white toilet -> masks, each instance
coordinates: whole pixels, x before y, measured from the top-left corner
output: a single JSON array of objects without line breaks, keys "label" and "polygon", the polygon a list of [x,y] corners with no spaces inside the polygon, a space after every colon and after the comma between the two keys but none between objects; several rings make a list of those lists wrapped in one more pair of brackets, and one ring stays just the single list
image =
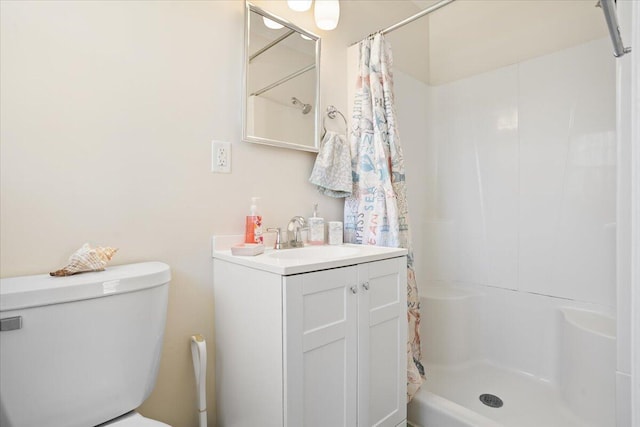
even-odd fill
[{"label": "white toilet", "polygon": [[144,402],[154,388],[160,360],[166,316],[170,271],[168,265],[158,262],[143,263],[110,267],[101,272],[85,273],[67,277],[40,275],[0,279],[0,426],[7,427],[89,427],[96,425],[114,427],[169,427],[165,424],[144,417],[133,411]]}]

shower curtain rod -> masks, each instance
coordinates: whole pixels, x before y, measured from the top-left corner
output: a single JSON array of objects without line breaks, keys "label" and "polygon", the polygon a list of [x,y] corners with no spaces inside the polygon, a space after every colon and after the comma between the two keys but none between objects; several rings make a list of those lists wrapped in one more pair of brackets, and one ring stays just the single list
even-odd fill
[{"label": "shower curtain rod", "polygon": [[290,36],[296,32],[294,30],[290,30],[281,36],[277,38],[260,49],[253,54],[249,57],[249,61],[250,63],[257,57],[271,48]]},{"label": "shower curtain rod", "polygon": [[631,47],[625,47],[622,40],[617,19],[615,0],[599,0],[597,6],[602,8],[602,9],[613,45],[614,51],[614,57],[618,58],[626,54],[631,52]]},{"label": "shower curtain rod", "polygon": [[[377,32],[384,35],[402,27],[416,20],[437,10],[451,3],[456,0],[441,0],[440,2],[436,3],[429,7],[397,23]],[[349,46],[352,46],[360,42],[356,41]],[[375,32],[369,36],[376,34]]]},{"label": "shower curtain rod", "polygon": [[311,70],[315,68],[315,63],[310,65],[292,73],[273,83],[269,84],[269,85],[250,94],[249,96],[258,96],[265,92],[274,88],[294,78]]}]

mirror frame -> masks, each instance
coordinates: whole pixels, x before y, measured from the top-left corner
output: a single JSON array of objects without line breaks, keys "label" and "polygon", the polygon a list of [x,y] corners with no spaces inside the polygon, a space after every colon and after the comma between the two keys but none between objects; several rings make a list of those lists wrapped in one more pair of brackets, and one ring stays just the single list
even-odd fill
[{"label": "mirror frame", "polygon": [[[315,34],[301,28],[245,0],[245,33],[243,62],[242,107],[242,141],[247,142],[273,146],[311,152],[318,152],[319,148],[320,132],[320,66],[321,38]],[[314,110],[314,126],[313,145],[306,145],[290,142],[271,139],[255,136],[251,136],[247,134],[248,101],[248,79],[249,57],[250,26],[251,11],[279,23],[315,41],[315,64],[316,78],[315,87],[316,95],[313,106]]]}]

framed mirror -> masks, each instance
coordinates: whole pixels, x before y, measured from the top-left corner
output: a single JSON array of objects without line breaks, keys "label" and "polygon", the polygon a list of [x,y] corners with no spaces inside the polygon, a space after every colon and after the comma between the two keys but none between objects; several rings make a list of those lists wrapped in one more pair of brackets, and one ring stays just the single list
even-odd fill
[{"label": "framed mirror", "polygon": [[246,1],[245,20],[244,84],[243,96],[243,141],[307,151],[317,152],[319,144],[319,90],[320,38],[313,34]]}]

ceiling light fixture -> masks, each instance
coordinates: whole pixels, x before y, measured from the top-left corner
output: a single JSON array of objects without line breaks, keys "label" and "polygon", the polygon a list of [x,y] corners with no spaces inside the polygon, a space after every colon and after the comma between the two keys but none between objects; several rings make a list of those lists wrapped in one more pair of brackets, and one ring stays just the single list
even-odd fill
[{"label": "ceiling light fixture", "polygon": [[299,12],[303,12],[309,10],[311,6],[312,0],[288,0],[287,3],[289,8],[292,10]]},{"label": "ceiling light fixture", "polygon": [[274,29],[280,29],[284,27],[283,25],[279,23],[265,17],[263,17],[263,20],[264,24],[267,28]]},{"label": "ceiling light fixture", "polygon": [[339,0],[315,0],[314,15],[316,25],[323,30],[332,30],[336,28],[339,20],[340,12]]}]

